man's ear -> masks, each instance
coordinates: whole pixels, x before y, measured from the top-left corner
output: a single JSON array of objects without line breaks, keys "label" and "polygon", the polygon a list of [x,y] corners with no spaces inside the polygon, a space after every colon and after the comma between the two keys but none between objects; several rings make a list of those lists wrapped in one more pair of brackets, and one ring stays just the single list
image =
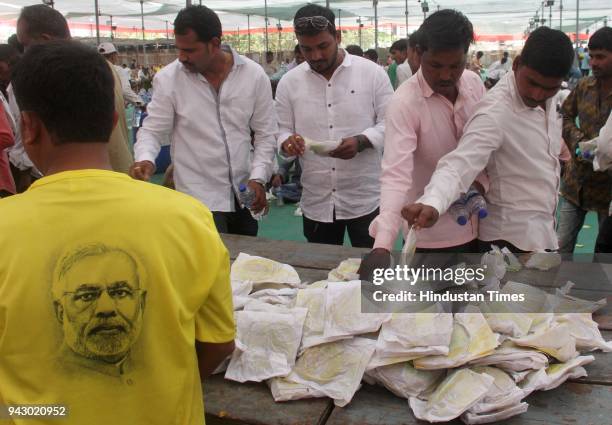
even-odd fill
[{"label": "man's ear", "polygon": [[54,304],[54,307],[55,315],[58,321],[62,324],[63,324],[64,315],[64,311],[63,307],[60,302],[56,300],[53,304]]},{"label": "man's ear", "polygon": [[44,125],[36,113],[28,111],[22,111],[21,114],[21,131],[22,141],[25,146],[32,146],[40,143],[42,127]]},{"label": "man's ear", "polygon": [[114,130],[118,122],[119,118],[117,111],[115,110],[113,113],[113,130]]},{"label": "man's ear", "polygon": [[424,51],[419,44],[415,47],[415,51],[418,57],[421,58],[424,52]]},{"label": "man's ear", "polygon": [[341,32],[342,31],[337,30],[336,33],[336,40],[339,45],[341,44],[342,37]]}]

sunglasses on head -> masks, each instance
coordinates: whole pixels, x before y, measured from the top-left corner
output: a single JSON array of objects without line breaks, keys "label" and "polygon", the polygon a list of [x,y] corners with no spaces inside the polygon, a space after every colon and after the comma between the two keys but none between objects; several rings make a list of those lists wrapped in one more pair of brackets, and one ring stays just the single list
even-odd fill
[{"label": "sunglasses on head", "polygon": [[320,16],[314,16],[310,17],[304,17],[298,18],[294,20],[294,29],[299,31],[308,29],[313,28],[319,30],[323,30],[327,29],[327,27],[332,25],[330,21],[326,17]]}]

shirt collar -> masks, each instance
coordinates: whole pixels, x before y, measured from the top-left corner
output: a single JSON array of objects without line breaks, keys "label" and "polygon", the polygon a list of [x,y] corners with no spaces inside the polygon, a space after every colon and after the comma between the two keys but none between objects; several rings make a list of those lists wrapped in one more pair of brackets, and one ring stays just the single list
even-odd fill
[{"label": "shirt collar", "polygon": [[552,101],[553,97],[549,98],[546,102],[546,110],[540,106],[533,108],[525,104],[520,95],[518,91],[515,75],[513,70],[511,70],[502,78],[506,78],[510,91],[512,99],[512,104],[514,111],[518,113],[523,112],[529,110],[541,111],[544,115],[548,115],[551,111],[552,105]]},{"label": "shirt collar", "polygon": [[424,77],[422,73],[422,68],[418,68],[420,69],[417,72],[417,77],[418,81],[423,97],[427,98],[431,97],[434,93],[434,92],[429,85]]},{"label": "shirt collar", "polygon": [[[233,63],[232,70],[235,70],[239,66],[246,64],[245,59],[240,55],[230,46],[226,44],[222,44],[221,47],[222,50],[228,53],[231,53],[233,58]],[[179,61],[182,71],[190,74],[191,72]],[[201,76],[198,72],[197,74]]]},{"label": "shirt collar", "polygon": [[[418,80],[419,86],[421,90],[423,97],[428,98],[434,95],[435,93],[429,85],[424,77],[422,73],[422,68],[419,68],[416,75]],[[465,94],[465,87],[464,80],[462,75],[457,84],[458,95],[457,100],[455,103],[456,105]],[[464,73],[471,71],[465,70]]]}]

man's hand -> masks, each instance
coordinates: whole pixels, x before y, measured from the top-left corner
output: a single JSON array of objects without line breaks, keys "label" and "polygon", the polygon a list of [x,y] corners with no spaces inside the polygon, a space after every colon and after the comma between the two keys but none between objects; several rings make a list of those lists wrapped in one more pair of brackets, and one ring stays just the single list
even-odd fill
[{"label": "man's hand", "polygon": [[347,160],[354,158],[358,154],[359,143],[357,137],[349,137],[342,140],[341,144],[334,150],[329,153],[329,156],[336,158]]},{"label": "man's hand", "polygon": [[155,171],[155,165],[150,161],[141,161],[133,163],[129,170],[129,174],[132,178],[145,181],[149,181],[151,177]]},{"label": "man's hand", "polygon": [[272,187],[278,188],[279,187],[283,184],[283,179],[281,175],[279,174],[275,174],[271,179],[270,183]]},{"label": "man's hand", "polygon": [[359,277],[362,280],[372,282],[373,274],[375,269],[385,269],[389,267],[391,259],[389,251],[383,248],[375,248],[363,258],[358,271]]},{"label": "man's hand", "polygon": [[304,140],[300,135],[294,134],[288,138],[281,144],[281,148],[283,152],[286,156],[302,156],[305,152],[305,144]]},{"label": "man's hand", "polygon": [[263,210],[267,205],[266,194],[264,186],[260,183],[254,180],[250,180],[247,185],[250,189],[254,191],[255,195],[255,199],[251,207],[251,211],[254,213],[257,213]]},{"label": "man's hand", "polygon": [[439,220],[439,214],[437,210],[430,206],[418,203],[406,206],[402,209],[402,215],[407,221],[409,225],[414,227],[416,231],[418,229],[431,227]]}]

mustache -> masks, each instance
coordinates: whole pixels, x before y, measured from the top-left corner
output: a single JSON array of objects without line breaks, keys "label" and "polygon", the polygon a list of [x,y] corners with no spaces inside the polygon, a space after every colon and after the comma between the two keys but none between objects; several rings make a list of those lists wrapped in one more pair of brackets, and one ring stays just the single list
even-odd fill
[{"label": "mustache", "polygon": [[87,335],[95,334],[101,331],[116,329],[122,332],[128,332],[128,326],[124,321],[115,319],[113,320],[107,320],[99,321],[93,324],[86,332]]}]

